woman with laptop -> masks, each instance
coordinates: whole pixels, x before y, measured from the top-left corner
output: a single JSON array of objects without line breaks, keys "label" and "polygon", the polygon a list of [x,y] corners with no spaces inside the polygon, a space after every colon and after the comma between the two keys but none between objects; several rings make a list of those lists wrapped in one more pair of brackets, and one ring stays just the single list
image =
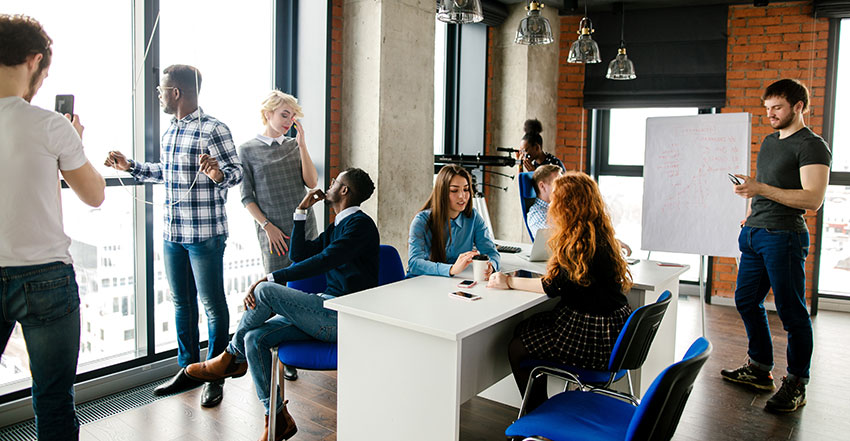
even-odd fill
[{"label": "woman with laptop", "polygon": [[[496,272],[489,278],[488,287],[502,289],[514,289],[544,293],[551,297],[559,297],[560,301],[554,310],[537,314],[525,320],[516,328],[515,335],[509,346],[509,357],[514,377],[522,395],[532,369],[521,367],[522,361],[529,359],[547,360],[589,369],[604,369],[620,331],[631,313],[625,294],[632,286],[631,274],[622,254],[600,192],[594,180],[584,173],[571,171],[555,179],[548,215],[550,230],[549,246],[552,251],[546,274],[541,278],[523,278]],[[543,403],[547,398],[545,382],[536,382],[528,397],[529,410]]]},{"label": "woman with laptop", "polygon": [[490,236],[484,220],[471,204],[472,184],[471,176],[467,170],[457,165],[446,165],[438,173],[433,190],[429,198],[411,223],[409,235],[409,250],[408,275],[429,275],[451,277],[461,272],[472,262],[473,258],[481,259],[485,256],[490,260],[486,276],[499,268],[500,256]]}]

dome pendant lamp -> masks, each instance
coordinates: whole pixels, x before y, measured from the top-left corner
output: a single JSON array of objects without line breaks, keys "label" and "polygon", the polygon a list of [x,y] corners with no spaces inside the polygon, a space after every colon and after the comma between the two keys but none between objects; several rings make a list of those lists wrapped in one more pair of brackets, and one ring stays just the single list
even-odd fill
[{"label": "dome pendant lamp", "polygon": [[609,64],[606,76],[606,78],[613,80],[632,80],[636,78],[633,62],[627,57],[624,39],[624,9],[621,2],[621,13],[622,17],[620,46],[619,47],[617,56]]},{"label": "dome pendant lamp", "polygon": [[591,21],[587,16],[587,3],[585,0],[585,16],[581,19],[578,33],[579,37],[572,45],[569,52],[567,60],[570,63],[599,63],[601,59],[599,48],[597,43],[592,39],[591,34],[594,32]]},{"label": "dome pendant lamp", "polygon": [[475,23],[483,20],[483,15],[482,6],[480,0],[440,0],[437,12],[437,19],[446,23],[459,24]]},{"label": "dome pendant lamp", "polygon": [[529,45],[541,45],[548,44],[554,41],[549,20],[539,14],[544,5],[535,0],[531,0],[526,8],[528,10],[527,17],[523,18],[520,23],[516,33],[515,43]]}]

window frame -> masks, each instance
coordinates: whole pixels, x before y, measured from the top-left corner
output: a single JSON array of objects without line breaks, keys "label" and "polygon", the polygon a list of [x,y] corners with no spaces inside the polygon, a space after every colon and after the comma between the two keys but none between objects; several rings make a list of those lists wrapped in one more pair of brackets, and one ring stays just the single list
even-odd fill
[{"label": "window frame", "polygon": [[[612,109],[590,109],[591,116],[590,120],[591,128],[588,134],[590,138],[588,144],[592,152],[587,157],[586,166],[594,180],[599,182],[600,176],[635,177],[643,178],[644,165],[633,165],[611,164],[609,160],[610,154],[610,148],[611,110],[617,110],[617,107]],[[705,282],[706,292],[710,292],[711,286],[713,257],[708,255]],[[698,108],[698,114],[712,114],[717,113],[719,109],[713,108]],[[699,280],[680,280],[680,284],[699,286]],[[710,303],[710,296],[706,296],[706,303]]]},{"label": "window frame", "polygon": [[[833,140],[836,112],[836,97],[838,77],[839,40],[842,22],[848,25],[846,32],[850,32],[850,18],[830,18],[828,41],[826,75],[823,116],[823,131],[821,135],[831,148],[835,148]],[[846,301],[850,301],[850,297],[842,295],[820,292],[820,265],[823,236],[824,218],[824,209],[823,205],[818,209],[816,221],[816,229],[815,250],[813,274],[813,294],[811,298],[811,315],[815,316],[818,312],[820,298]],[[828,186],[850,186],[850,171],[833,171],[831,166]]]},{"label": "window frame", "polygon": [[[133,291],[123,298],[129,302],[132,295],[134,302],[126,311],[134,311],[135,322],[132,338],[135,342],[135,351],[129,360],[112,362],[109,358],[92,362],[93,369],[77,373],[75,384],[108,377],[120,372],[149,365],[176,357],[177,348],[157,352],[155,335],[159,326],[154,313],[157,298],[154,286],[154,224],[162,219],[154,219],[153,189],[163,184],[140,183],[129,177],[105,177],[106,188],[123,186],[136,194],[132,215],[135,240],[134,258]],[[159,103],[156,91],[161,72],[159,42],[159,31],[151,37],[160,7],[160,0],[146,0],[134,4],[131,28],[134,58],[133,71],[137,72],[139,63],[143,62],[141,85],[133,103],[133,155],[152,162],[159,162],[161,128]],[[273,6],[275,16],[273,26],[273,86],[289,93],[297,93],[298,0],[269,0]],[[0,395],[0,409],[18,405],[17,401],[31,397],[31,380],[27,378],[3,387],[12,391]],[[114,386],[99,387],[96,393],[102,395],[128,388],[117,379]],[[60,177],[61,189],[69,189],[67,183]],[[151,45],[146,59],[143,55],[149,40]],[[322,117],[327,128],[329,124],[327,112]],[[118,302],[120,314],[123,300]],[[27,386],[16,389],[21,382]],[[208,346],[205,340],[200,347]]]}]

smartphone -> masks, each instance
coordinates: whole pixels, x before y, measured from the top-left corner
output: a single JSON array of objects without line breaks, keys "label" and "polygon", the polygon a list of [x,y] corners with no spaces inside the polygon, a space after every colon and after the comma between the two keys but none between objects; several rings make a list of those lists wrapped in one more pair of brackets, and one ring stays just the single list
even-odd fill
[{"label": "smartphone", "polygon": [[74,115],[74,95],[56,95],[55,102],[55,111],[61,114],[67,114]]},{"label": "smartphone", "polygon": [[742,181],[736,176],[730,173],[728,173],[728,176],[731,182],[736,185],[741,185],[742,183]]},{"label": "smartphone", "polygon": [[470,288],[476,285],[477,282],[473,280],[462,280],[457,286],[457,287],[462,288]]},{"label": "smartphone", "polygon": [[464,300],[471,301],[480,300],[481,296],[470,293],[462,291],[449,292],[449,297],[462,299]]}]

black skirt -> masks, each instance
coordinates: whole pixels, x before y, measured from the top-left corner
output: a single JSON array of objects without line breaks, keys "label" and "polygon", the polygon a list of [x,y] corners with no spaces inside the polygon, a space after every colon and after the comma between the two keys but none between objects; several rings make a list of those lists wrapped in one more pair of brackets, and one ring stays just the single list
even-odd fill
[{"label": "black skirt", "polygon": [[603,370],[607,368],[611,352],[620,332],[632,311],[627,304],[608,315],[597,315],[578,312],[567,307],[561,307],[552,311],[536,314],[522,322],[517,328],[516,332],[525,347],[534,358],[553,361],[588,369]]}]

